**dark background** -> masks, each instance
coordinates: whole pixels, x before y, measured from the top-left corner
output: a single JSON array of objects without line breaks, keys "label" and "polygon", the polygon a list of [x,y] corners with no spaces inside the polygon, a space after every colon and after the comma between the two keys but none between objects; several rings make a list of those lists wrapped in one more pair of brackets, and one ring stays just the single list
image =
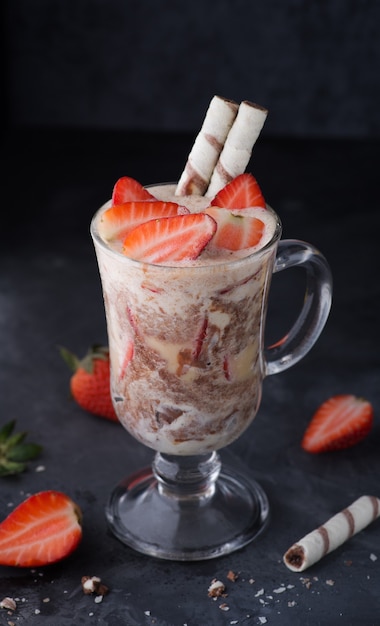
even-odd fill
[{"label": "dark background", "polygon": [[[380,611],[379,520],[299,576],[287,570],[281,560],[283,552],[295,541],[365,493],[380,495],[380,394],[379,327],[380,311],[379,250],[380,2],[376,0],[231,0],[171,2],[164,0],[3,0],[3,63],[6,140],[1,147],[4,177],[0,256],[0,424],[16,418],[18,431],[28,431],[28,440],[43,444],[43,454],[20,476],[0,481],[0,520],[29,493],[51,488],[66,492],[83,508],[84,530],[82,546],[66,561],[37,571],[0,567],[0,597],[21,598],[14,616],[0,610],[0,625],[82,626],[258,626],[266,620],[267,626],[378,626]],[[316,345],[299,365],[264,381],[262,406],[252,426],[229,450],[264,487],[271,503],[272,520],[262,537],[237,553],[205,563],[167,563],[145,557],[120,544],[107,530],[104,509],[111,490],[121,478],[151,462],[151,452],[115,424],[86,413],[68,397],[70,373],[57,352],[61,344],[82,357],[91,343],[107,341],[100,281],[88,224],[95,210],[109,197],[116,178],[131,175],[145,184],[178,177],[214,93],[237,100],[250,99],[269,108],[269,115],[249,166],[284,223],[283,235],[312,242],[327,257],[334,278],[333,305],[325,328]],[[375,407],[373,432],[361,443],[344,451],[314,457],[301,450],[300,439],[313,413],[323,400],[342,392],[366,397]],[[291,270],[274,276],[267,322],[275,340],[288,330],[291,313],[302,296]],[[206,594],[213,577],[224,580],[229,569],[239,572],[239,580],[228,588],[228,613]],[[111,592],[100,605],[81,592],[81,575],[99,575]],[[273,592],[284,584],[285,593]]]},{"label": "dark background", "polygon": [[198,130],[211,97],[217,94],[237,100],[248,99],[268,107],[270,113],[263,131],[266,135],[337,137],[380,137],[380,3],[376,0],[191,0],[2,0],[5,17],[5,77],[9,124],[15,127],[61,127],[193,132]]}]

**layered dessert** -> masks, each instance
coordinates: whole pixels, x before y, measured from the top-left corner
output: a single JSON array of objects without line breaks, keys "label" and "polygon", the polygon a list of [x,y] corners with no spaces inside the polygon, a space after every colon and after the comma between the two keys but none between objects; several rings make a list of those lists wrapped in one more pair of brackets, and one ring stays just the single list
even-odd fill
[{"label": "layered dessert", "polygon": [[[137,440],[159,452],[177,455],[198,455],[225,447],[241,435],[255,417],[261,398],[261,387],[264,374],[263,339],[268,292],[281,228],[278,217],[266,204],[256,181],[251,174],[231,175],[229,181],[221,180],[211,196],[199,191],[200,174],[188,163],[178,185],[167,184],[146,188],[127,176],[117,181],[110,201],[97,212],[91,226],[103,288],[111,359],[111,392],[117,414],[122,424]],[[189,171],[198,187],[195,193],[189,177]],[[218,161],[214,154],[214,170]]]}]

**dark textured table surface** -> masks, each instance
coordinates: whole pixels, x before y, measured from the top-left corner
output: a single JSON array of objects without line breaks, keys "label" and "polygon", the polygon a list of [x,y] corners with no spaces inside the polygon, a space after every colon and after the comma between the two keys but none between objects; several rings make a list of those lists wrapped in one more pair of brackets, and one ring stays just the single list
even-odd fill
[{"label": "dark textured table surface", "polygon": [[[333,308],[322,336],[306,358],[290,370],[265,380],[261,409],[246,433],[227,451],[264,486],[271,504],[271,523],[256,541],[233,554],[205,562],[185,563],[161,561],[135,553],[112,536],[107,529],[104,508],[111,489],[124,476],[150,463],[153,453],[136,442],[120,425],[85,413],[68,397],[69,373],[57,350],[60,344],[81,355],[92,342],[107,342],[101,287],[89,229],[91,215],[110,195],[113,184],[120,175],[131,175],[145,183],[178,178],[194,138],[188,136],[80,132],[10,131],[5,142],[5,191],[2,212],[0,259],[0,374],[1,424],[15,418],[18,430],[28,430],[28,439],[43,444],[43,454],[20,476],[0,479],[0,519],[30,493],[53,488],[68,493],[83,508],[83,541],[75,553],[60,563],[35,570],[0,567],[0,600],[7,595],[17,600],[17,610],[12,614],[0,609],[0,625],[201,626],[266,624],[270,626],[344,624],[375,626],[380,620],[380,519],[301,574],[290,572],[282,562],[282,554],[294,542],[365,493],[380,496],[380,292],[378,246],[380,223],[378,183],[379,144],[375,142],[260,138],[248,169],[257,176],[268,202],[277,210],[284,224],[284,236],[306,240],[317,246],[329,260],[334,278]],[[319,403],[337,393],[354,393],[370,399],[376,412],[373,430],[365,440],[351,449],[317,456],[306,453],[300,447],[301,436]],[[293,270],[274,277],[268,321],[268,335],[280,336],[292,319],[303,279]],[[98,575],[111,590],[100,604],[81,590],[82,575]],[[208,597],[208,588],[214,577],[226,582],[227,597],[215,600]],[[235,583],[226,579],[229,569],[239,574]]]}]

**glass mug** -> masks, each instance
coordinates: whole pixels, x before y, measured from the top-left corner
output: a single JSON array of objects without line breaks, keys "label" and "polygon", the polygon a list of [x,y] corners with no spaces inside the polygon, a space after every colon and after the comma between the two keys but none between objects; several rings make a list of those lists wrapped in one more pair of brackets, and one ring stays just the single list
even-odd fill
[{"label": "glass mug", "polygon": [[[293,366],[309,352],[323,329],[331,307],[332,279],[328,263],[322,254],[310,244],[297,240],[281,240],[281,222],[273,210],[275,228],[271,240],[262,248],[245,257],[202,265],[195,263],[180,266],[156,265],[131,259],[109,246],[99,235],[98,222],[106,204],[94,216],[91,226],[104,297],[111,366],[111,394],[119,421],[135,439],[155,451],[152,465],[121,481],[112,492],[106,510],[109,527],[121,541],[140,552],[161,558],[182,561],[209,559],[234,551],[254,539],[264,529],[269,517],[269,504],[265,493],[259,483],[221,462],[218,451],[235,441],[251,424],[260,406],[263,379]],[[272,274],[296,266],[302,267],[306,274],[306,290],[300,313],[289,332],[271,347],[264,347],[264,334],[268,297]]]}]

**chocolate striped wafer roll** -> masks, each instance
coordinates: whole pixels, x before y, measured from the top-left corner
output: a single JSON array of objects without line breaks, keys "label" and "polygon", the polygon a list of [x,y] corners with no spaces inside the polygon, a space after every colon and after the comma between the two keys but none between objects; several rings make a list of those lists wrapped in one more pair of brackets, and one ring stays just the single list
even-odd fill
[{"label": "chocolate striped wafer roll", "polygon": [[176,187],[175,195],[179,196],[196,194],[203,195],[209,184],[211,176],[219,157],[220,153],[237,114],[239,106],[236,102],[218,96],[214,96],[211,101],[200,131],[196,138],[187,160],[185,167]]},{"label": "chocolate striped wafer roll", "polygon": [[223,149],[215,166],[208,189],[205,194],[208,197],[214,197],[218,192],[222,188],[233,179],[244,172],[251,156],[253,147],[258,137],[265,122],[268,113],[267,109],[248,101],[243,101],[240,105],[237,115],[225,142]]},{"label": "chocolate striped wafer roll", "polygon": [[290,570],[300,572],[311,566],[318,561],[324,556],[332,551],[363,529],[380,516],[380,501],[378,497],[365,495],[355,501],[349,506],[331,518],[324,524],[303,537],[302,539],[290,547],[284,555],[283,560],[285,564]]}]

